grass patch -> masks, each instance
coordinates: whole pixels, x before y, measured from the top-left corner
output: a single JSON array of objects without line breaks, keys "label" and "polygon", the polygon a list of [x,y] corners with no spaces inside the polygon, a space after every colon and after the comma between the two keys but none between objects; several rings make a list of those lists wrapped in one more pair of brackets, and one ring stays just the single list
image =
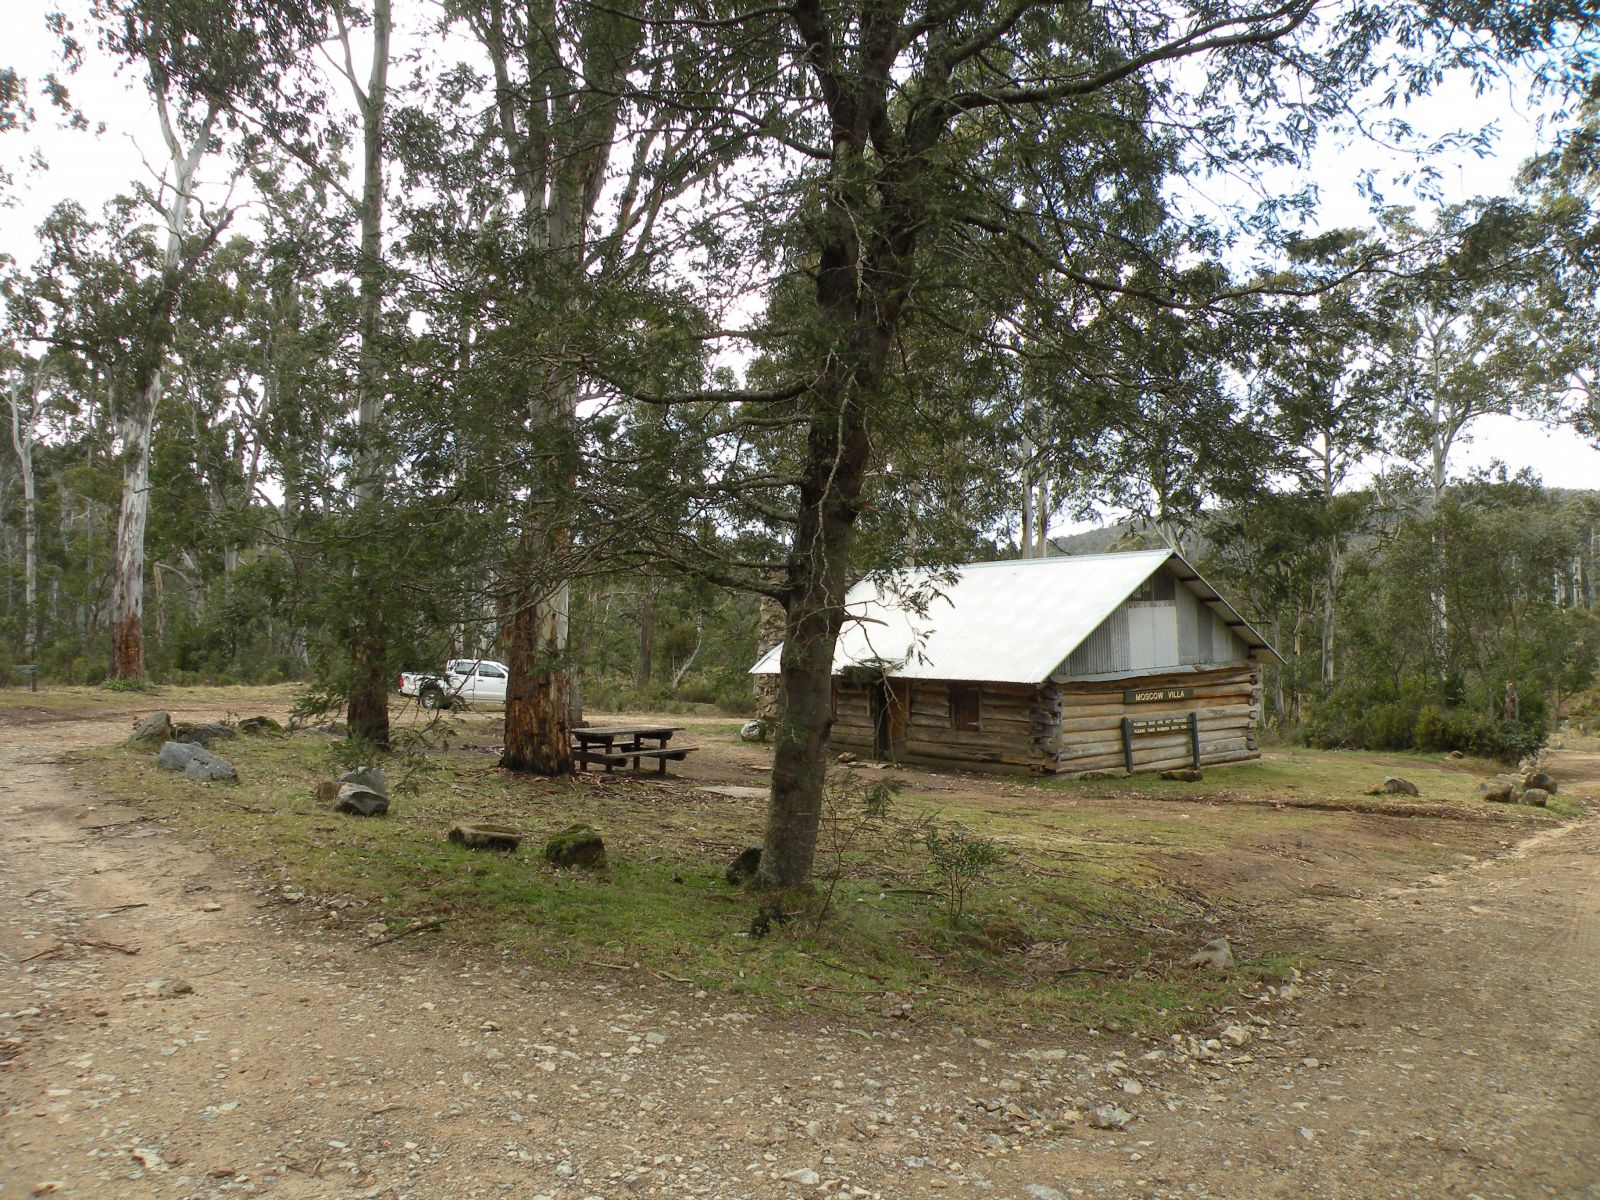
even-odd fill
[{"label": "grass patch", "polygon": [[[438,753],[417,794],[397,796],[386,819],[340,816],[314,800],[315,783],[336,771],[335,742],[304,732],[288,737],[242,737],[218,748],[240,768],[240,784],[201,786],[154,766],[153,756],[124,746],[96,752],[77,765],[78,774],[263,877],[344,905],[323,915],[356,926],[441,920],[445,939],[572,973],[636,969],[767,1007],[808,1006],[869,1020],[931,1016],[967,1023],[1071,1023],[1162,1032],[1194,1025],[1253,980],[1271,981],[1329,948],[1319,934],[1285,919],[1279,900],[1302,896],[1325,878],[1361,888],[1417,877],[1503,833],[1486,821],[1380,820],[1358,813],[1225,802],[1356,796],[1389,773],[1406,774],[1432,799],[1468,806],[1476,776],[1458,763],[1407,759],[1402,771],[1386,756],[1285,750],[1258,764],[1213,771],[1202,785],[1141,778],[1092,781],[973,781],[950,792],[906,791],[887,820],[867,822],[846,850],[827,916],[815,920],[815,903],[790,903],[759,937],[761,901],[723,882],[725,864],[761,836],[763,804],[699,793],[688,780],[615,775],[568,781],[515,778],[497,770],[486,754]],[[968,901],[965,920],[953,927],[921,834],[954,822],[999,845],[1003,859]],[[598,876],[553,870],[539,856],[545,837],[579,820],[595,826],[606,839],[610,867]],[[518,853],[471,852],[444,839],[457,822],[498,822],[526,831]],[[1225,979],[1181,966],[1196,946],[1222,932],[1233,938],[1241,969]],[[736,739],[737,723],[708,723],[693,736]]]}]

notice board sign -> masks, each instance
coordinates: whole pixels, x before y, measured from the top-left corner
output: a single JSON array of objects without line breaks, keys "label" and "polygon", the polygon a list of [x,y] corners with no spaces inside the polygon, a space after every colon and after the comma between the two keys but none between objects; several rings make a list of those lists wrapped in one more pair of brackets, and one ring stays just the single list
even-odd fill
[{"label": "notice board sign", "polygon": [[1196,770],[1201,766],[1201,752],[1198,716],[1193,710],[1183,715],[1145,719],[1123,718],[1120,725],[1125,768],[1131,775],[1135,768],[1134,741],[1136,737],[1187,731],[1191,760]]},{"label": "notice board sign", "polygon": [[1127,689],[1124,694],[1124,703],[1129,704],[1152,703],[1192,699],[1196,690],[1192,687],[1168,687],[1166,688]]},{"label": "notice board sign", "polygon": [[1192,718],[1188,715],[1180,716],[1142,720],[1132,720],[1130,724],[1130,733],[1135,736],[1175,732],[1188,732]]}]

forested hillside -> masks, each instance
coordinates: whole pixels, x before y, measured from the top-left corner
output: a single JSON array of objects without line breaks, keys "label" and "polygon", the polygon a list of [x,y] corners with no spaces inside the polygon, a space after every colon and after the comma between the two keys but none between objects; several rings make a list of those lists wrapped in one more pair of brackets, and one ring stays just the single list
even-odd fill
[{"label": "forested hillside", "polygon": [[[1584,439],[1596,434],[1596,110],[1586,54],[1598,34],[1587,6],[1220,4],[1068,9],[1049,4],[547,5],[104,0],[51,18],[60,69],[34,78],[0,71],[0,132],[15,183],[48,126],[66,154],[95,155],[94,121],[71,90],[86,62],[114,67],[150,115],[149,169],[105,205],[63,201],[0,258],[0,364],[12,425],[0,486],[4,664],[63,681],[303,680],[364,745],[386,746],[396,673],[478,653],[510,664],[502,766],[547,775],[571,770],[569,726],[584,705],[692,700],[744,707],[761,627],[786,639],[764,886],[808,879],[831,715],[829,669],[850,581],[888,567],[1045,552],[1052,522],[1101,502],[1130,507],[1174,545],[1204,534],[1208,563],[1290,654],[1272,710],[1331,742],[1509,744],[1506,683],[1521,697],[1509,725],[1530,727],[1593,672],[1593,503],[1545,496],[1530,481],[1462,478],[1457,449],[1487,413],[1534,415]],[[1416,138],[1392,109],[1455,71],[1525,89],[1557,136],[1500,196],[1386,203],[1374,174],[1366,227],[1327,228],[1311,178],[1281,187],[1323,139],[1379,133],[1426,165],[1486,147],[1486,130]],[[1217,202],[1209,190],[1222,179],[1249,185],[1254,200]],[[1355,486],[1380,451],[1408,470]]]}]

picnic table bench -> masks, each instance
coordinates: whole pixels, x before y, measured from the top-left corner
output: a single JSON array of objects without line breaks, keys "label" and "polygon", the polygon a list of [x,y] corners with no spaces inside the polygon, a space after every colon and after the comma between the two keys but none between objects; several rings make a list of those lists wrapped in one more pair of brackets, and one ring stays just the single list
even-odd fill
[{"label": "picnic table bench", "polygon": [[572,729],[573,754],[581,769],[589,769],[590,763],[602,763],[609,774],[615,766],[631,763],[635,771],[639,770],[641,759],[656,759],[658,774],[665,774],[668,759],[682,761],[699,746],[683,743],[669,744],[673,734],[681,731],[685,727],[665,725],[623,725],[619,726],[585,726]]}]

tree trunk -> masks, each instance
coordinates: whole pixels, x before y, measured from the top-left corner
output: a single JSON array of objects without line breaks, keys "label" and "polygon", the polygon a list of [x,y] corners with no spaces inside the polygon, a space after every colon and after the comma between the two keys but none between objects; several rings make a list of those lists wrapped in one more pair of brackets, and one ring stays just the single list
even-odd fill
[{"label": "tree trunk", "polygon": [[[543,595],[546,584],[522,584],[515,593],[509,633],[508,680],[504,727],[504,749],[499,765],[507,770],[544,775],[568,774],[574,769],[571,751],[572,702],[568,656],[570,585],[563,581]],[[519,538],[518,557],[520,563],[547,561],[553,556],[541,554],[531,529]]]},{"label": "tree trunk", "polygon": [[37,583],[37,526],[36,489],[32,455],[36,433],[35,425],[40,409],[45,380],[45,368],[42,362],[36,366],[25,415],[20,406],[21,398],[19,390],[13,390],[10,396],[13,446],[18,457],[23,493],[24,592],[23,607],[23,658],[30,664],[36,664],[39,625]]},{"label": "tree trunk", "polygon": [[654,598],[653,591],[646,589],[640,593],[639,622],[639,639],[638,658],[636,670],[636,686],[642,689],[650,685],[653,670]]},{"label": "tree trunk", "polygon": [[122,448],[123,481],[115,547],[110,622],[111,629],[110,676],[115,679],[138,679],[144,677],[142,624],[144,589],[144,544],[149,502],[149,472],[155,408],[161,393],[161,375],[158,368],[141,391],[135,411],[120,422],[119,436]]},{"label": "tree trunk", "polygon": [[[120,415],[118,429],[123,469],[123,486],[113,566],[110,677],[134,679],[144,677],[142,624],[143,606],[144,537],[148,513],[149,468],[153,429],[163,390],[163,363],[173,335],[179,291],[196,258],[188,246],[193,191],[200,161],[209,141],[218,110],[215,104],[209,107],[187,150],[181,144],[162,89],[152,82],[152,92],[173,168],[173,196],[164,215],[168,234],[163,252],[160,284],[148,312],[144,313],[142,340],[132,349],[129,377],[133,409]],[[212,240],[222,229],[225,219],[210,230]]]},{"label": "tree trunk", "polygon": [[[384,467],[380,430],[384,407],[383,366],[378,345],[383,293],[383,248],[382,244],[384,133],[391,24],[390,0],[373,0],[373,59],[366,92],[356,95],[363,125],[363,160],[359,261],[358,447],[353,468],[352,489],[358,516],[372,516],[381,501]],[[364,571],[358,560],[355,570],[355,618],[352,623],[347,721],[349,737],[387,748],[390,730],[387,702],[389,686],[388,639],[380,581]]]},{"label": "tree trunk", "polygon": [[1325,581],[1322,621],[1320,639],[1321,667],[1321,680],[1324,686],[1331,686],[1334,680],[1334,668],[1333,659],[1335,632],[1335,604],[1339,573],[1339,564],[1336,556],[1330,551],[1330,561]]},{"label": "tree trunk", "polygon": [[[827,743],[832,724],[832,671],[834,651],[843,617],[857,504],[871,449],[860,394],[874,395],[881,384],[888,331],[872,330],[873,340],[851,380],[824,377],[810,429],[795,536],[787,562],[785,639],[781,659],[780,701],[763,854],[754,886],[763,889],[806,889],[810,884],[825,783]],[[827,252],[818,288],[825,312],[847,302],[832,293],[844,272],[827,270]],[[836,376],[845,369],[835,364],[829,373]]]}]

